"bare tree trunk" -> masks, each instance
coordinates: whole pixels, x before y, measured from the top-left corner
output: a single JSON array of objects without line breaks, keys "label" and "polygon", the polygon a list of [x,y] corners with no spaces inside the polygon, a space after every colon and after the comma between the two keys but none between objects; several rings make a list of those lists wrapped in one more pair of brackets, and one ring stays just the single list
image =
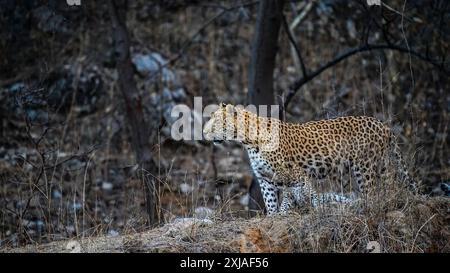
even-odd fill
[{"label": "bare tree trunk", "polygon": [[[272,105],[276,104],[273,85],[273,75],[278,47],[278,39],[280,27],[282,22],[284,0],[261,0],[259,4],[256,27],[253,43],[249,71],[249,76],[248,97],[249,103],[256,105]],[[265,208],[259,185],[259,184],[254,176],[249,191],[250,196],[249,207],[252,216],[258,210]]]},{"label": "bare tree trunk", "polygon": [[154,176],[157,172],[157,168],[153,158],[150,142],[151,135],[150,124],[145,120],[141,98],[133,75],[134,71],[130,57],[130,53],[129,49],[130,45],[128,33],[125,23],[126,19],[127,0],[108,0],[109,12],[111,17],[113,30],[113,36],[115,45],[116,67],[118,72],[120,89],[125,107],[132,149],[134,150],[136,160],[139,165],[145,185],[146,201],[149,225],[152,226],[157,225],[160,220],[157,201],[159,189],[159,185]]}]

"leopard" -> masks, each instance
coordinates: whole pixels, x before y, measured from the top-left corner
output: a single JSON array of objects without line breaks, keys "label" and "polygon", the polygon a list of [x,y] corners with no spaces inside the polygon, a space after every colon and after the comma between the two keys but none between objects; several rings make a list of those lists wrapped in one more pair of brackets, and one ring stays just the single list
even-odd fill
[{"label": "leopard", "polygon": [[[259,116],[243,107],[221,103],[203,127],[203,134],[206,140],[212,141],[216,144],[225,141],[234,141],[243,145],[247,151],[251,167],[260,187],[266,210],[268,215],[289,212],[295,206],[311,205],[313,207],[328,203],[349,203],[357,197],[366,195],[371,191],[376,191],[376,185],[383,183],[383,178],[389,166],[394,166],[399,180],[412,190],[417,191],[416,181],[410,176],[403,159],[396,135],[390,127],[376,118],[367,116],[345,116],[302,123],[288,123],[276,118]],[[329,185],[329,191],[317,191],[325,184]]]}]

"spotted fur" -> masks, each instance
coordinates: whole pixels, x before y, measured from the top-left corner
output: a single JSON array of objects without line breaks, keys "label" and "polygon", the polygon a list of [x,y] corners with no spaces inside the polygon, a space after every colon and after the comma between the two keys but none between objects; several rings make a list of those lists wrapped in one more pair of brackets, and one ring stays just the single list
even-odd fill
[{"label": "spotted fur", "polygon": [[[288,211],[292,206],[308,203],[314,206],[324,203],[333,202],[350,202],[350,198],[342,195],[343,189],[350,189],[360,195],[367,194],[370,190],[375,188],[376,182],[380,182],[389,162],[394,162],[400,171],[401,179],[413,187],[415,187],[405,168],[396,139],[390,128],[375,118],[363,116],[349,116],[326,120],[313,121],[302,124],[294,124],[282,122],[277,119],[260,117],[253,113],[238,107],[223,104],[214,112],[204,128],[204,134],[206,138],[214,141],[233,140],[241,142],[247,150],[252,168],[260,186],[267,210],[269,214]],[[331,192],[318,194],[317,188],[324,184],[325,179],[336,187],[331,187]],[[283,191],[281,206],[278,201],[279,191]],[[350,183],[350,176],[355,183]]]}]

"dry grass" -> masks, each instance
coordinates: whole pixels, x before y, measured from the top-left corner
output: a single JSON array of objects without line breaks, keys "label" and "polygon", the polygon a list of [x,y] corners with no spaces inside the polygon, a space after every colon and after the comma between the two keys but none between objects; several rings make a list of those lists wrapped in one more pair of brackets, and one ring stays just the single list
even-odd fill
[{"label": "dry grass", "polygon": [[[220,219],[217,215],[211,219],[205,220],[190,218],[169,223],[159,228],[143,232],[111,237],[89,237],[81,239],[72,239],[80,244],[80,252],[372,252],[366,248],[370,242],[379,244],[381,252],[450,252],[450,199],[442,197],[432,197],[414,195],[407,191],[397,187],[382,196],[374,196],[368,200],[345,206],[330,206],[270,217],[258,217],[247,220],[242,218]],[[23,248],[4,249],[5,252],[67,252],[72,250],[67,248],[69,241],[61,241],[43,245],[29,245]]]}]

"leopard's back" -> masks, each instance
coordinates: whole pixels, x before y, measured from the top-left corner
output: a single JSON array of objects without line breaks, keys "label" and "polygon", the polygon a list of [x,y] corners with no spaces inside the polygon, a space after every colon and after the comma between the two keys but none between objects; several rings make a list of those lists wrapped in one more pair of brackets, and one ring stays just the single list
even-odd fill
[{"label": "leopard's back", "polygon": [[280,138],[278,150],[270,151],[248,152],[253,166],[257,166],[256,172],[262,172],[262,175],[270,176],[274,183],[282,185],[296,184],[301,177],[306,177],[310,179],[323,179],[328,177],[333,180],[338,180],[349,169],[357,176],[361,176],[361,187],[364,180],[372,180],[377,168],[373,165],[386,157],[391,137],[391,130],[379,120],[371,117],[357,116],[349,116],[326,120],[314,121],[302,124],[295,124],[283,123],[280,129]]}]

